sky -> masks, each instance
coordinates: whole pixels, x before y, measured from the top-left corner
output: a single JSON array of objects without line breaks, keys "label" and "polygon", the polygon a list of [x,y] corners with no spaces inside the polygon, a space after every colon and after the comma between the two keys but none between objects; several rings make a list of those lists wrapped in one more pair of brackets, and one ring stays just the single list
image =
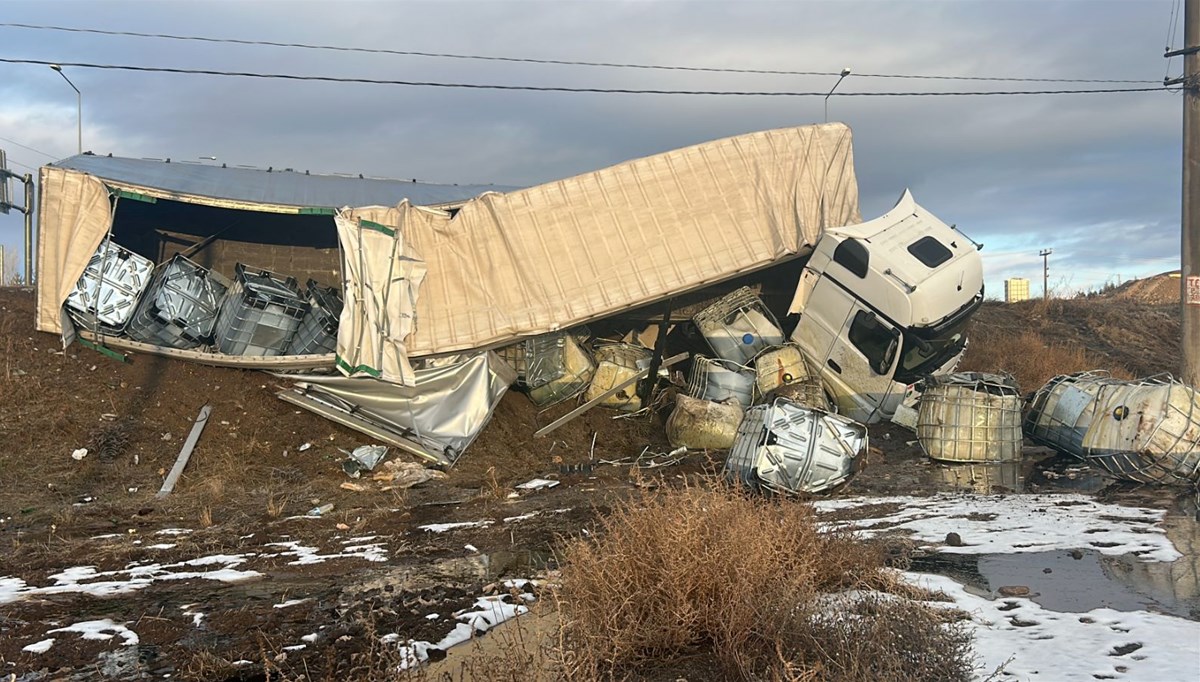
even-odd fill
[{"label": "sky", "polygon": [[[1027,277],[1034,295],[1041,294],[1042,249],[1051,249],[1049,282],[1052,293],[1068,293],[1179,268],[1181,96],[1167,91],[1071,95],[847,97],[854,92],[929,92],[1153,87],[1182,70],[1181,59],[1163,59],[1164,46],[1180,47],[1183,21],[1170,31],[1177,0],[1073,0],[609,2],[551,1],[433,2],[234,0],[130,2],[2,0],[0,22],[504,57],[747,69],[832,72],[852,70],[828,100],[828,119],[851,125],[863,219],[883,214],[908,187],[921,205],[982,243],[988,296],[1001,296],[1005,277]],[[64,71],[83,94],[83,148],[99,154],[293,168],[449,183],[537,184],[691,144],[753,131],[823,122],[824,97],[707,96],[529,92],[291,81],[69,68]],[[0,27],[0,57],[442,82],[643,89],[828,92],[838,77],[609,68],[293,49]],[[21,173],[76,152],[77,102],[71,86],[46,66],[0,63],[0,149],[7,150],[10,169]],[[1001,82],[870,78],[867,73],[1146,80],[1144,84]],[[22,215],[0,215],[0,243],[13,250],[22,246]]]}]

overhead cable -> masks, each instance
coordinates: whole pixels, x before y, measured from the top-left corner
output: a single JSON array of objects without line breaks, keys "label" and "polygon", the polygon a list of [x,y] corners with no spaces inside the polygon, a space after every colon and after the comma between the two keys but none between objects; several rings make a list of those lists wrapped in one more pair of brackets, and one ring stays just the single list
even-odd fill
[{"label": "overhead cable", "polygon": [[57,160],[61,158],[23,144],[5,137],[0,137],[0,140],[10,143],[27,150],[43,155],[52,159],[53,160]]},{"label": "overhead cable", "polygon": [[[479,89],[513,91],[656,95],[745,96],[783,97],[829,97],[830,93],[823,91],[808,92],[800,91],[733,91],[610,88],[463,83],[363,78],[201,69],[56,61],[0,57],[0,63],[54,65],[94,69],[160,73],[186,74],[285,80],[429,87],[461,89]],[[973,96],[1026,95],[1055,95],[1146,92],[1168,90],[1160,84],[1154,87],[1057,90],[887,92],[851,92],[841,91],[831,94],[836,97]]]},{"label": "overhead cable", "polygon": [[[814,71],[716,67],[608,62],[435,52],[289,42],[111,30],[9,22],[3,22],[0,27],[116,36],[302,49],[452,59],[535,64],[716,73],[804,76],[839,76],[841,71]],[[885,73],[856,73],[854,78],[871,78],[1019,82],[1072,83],[1109,83],[1148,84],[1159,82],[1150,80],[1030,77],[964,76]]]}]

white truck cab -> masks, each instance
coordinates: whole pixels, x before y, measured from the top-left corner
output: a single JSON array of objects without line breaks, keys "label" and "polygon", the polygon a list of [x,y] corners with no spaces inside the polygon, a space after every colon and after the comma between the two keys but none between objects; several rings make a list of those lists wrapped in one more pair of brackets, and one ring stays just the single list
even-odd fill
[{"label": "white truck cab", "polygon": [[792,336],[836,403],[840,413],[866,424],[891,417],[909,385],[922,377],[954,366],[966,345],[965,325],[983,301],[982,247],[917,204],[906,190],[894,208],[880,217],[861,224],[825,230],[806,265],[789,312],[802,314]]}]

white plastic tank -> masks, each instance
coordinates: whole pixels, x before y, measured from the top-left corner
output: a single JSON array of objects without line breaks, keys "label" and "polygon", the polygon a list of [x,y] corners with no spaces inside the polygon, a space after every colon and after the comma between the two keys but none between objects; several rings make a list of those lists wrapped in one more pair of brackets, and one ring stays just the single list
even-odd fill
[{"label": "white plastic tank", "polygon": [[920,444],[928,456],[937,460],[955,462],[1012,462],[1020,459],[1023,438],[1021,413],[1022,401],[1017,384],[1011,376],[970,372],[927,377],[920,399],[916,431]]},{"label": "white plastic tank", "polygon": [[723,402],[733,398],[743,408],[751,406],[754,382],[754,371],[729,360],[708,358],[696,356],[693,361],[688,389],[689,396],[716,402]]}]

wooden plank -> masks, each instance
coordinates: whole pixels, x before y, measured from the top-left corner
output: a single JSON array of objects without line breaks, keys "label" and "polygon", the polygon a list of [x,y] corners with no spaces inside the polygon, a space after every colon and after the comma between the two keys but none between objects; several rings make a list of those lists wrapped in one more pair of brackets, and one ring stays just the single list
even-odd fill
[{"label": "wooden plank", "polygon": [[[557,429],[625,388],[646,377],[649,373],[649,368],[646,368],[600,395],[569,412],[536,432],[535,437],[543,436]],[[667,368],[688,358],[689,353],[684,352],[662,361],[661,368]]]},{"label": "wooden plank", "polygon": [[180,452],[176,462],[166,478],[160,490],[156,495],[156,499],[163,499],[172,491],[182,473],[201,434],[207,422],[212,407],[206,403],[202,408]]}]

